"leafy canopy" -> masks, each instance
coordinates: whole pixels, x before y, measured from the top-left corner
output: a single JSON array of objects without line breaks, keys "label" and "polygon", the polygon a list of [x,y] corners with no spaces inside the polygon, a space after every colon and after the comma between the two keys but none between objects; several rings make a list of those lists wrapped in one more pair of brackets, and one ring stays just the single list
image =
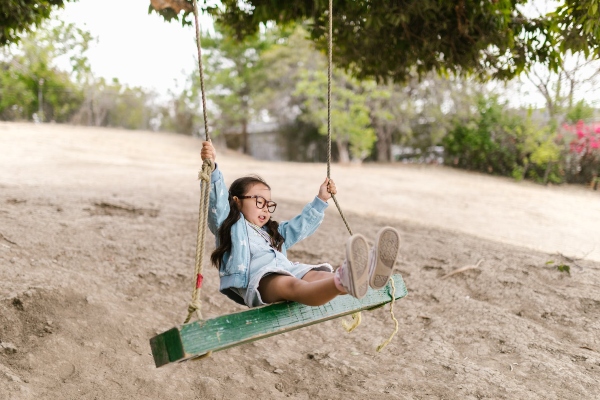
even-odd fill
[{"label": "leafy canopy", "polygon": [[41,22],[48,18],[53,10],[57,8],[62,8],[66,2],[75,0],[2,0],[0,3],[0,47],[4,46],[8,44],[18,42],[22,34],[26,32],[31,31],[33,27],[41,24]]},{"label": "leafy canopy", "polygon": [[[553,12],[537,17],[527,17],[520,9],[528,0],[459,0],[455,1],[419,0],[372,1],[368,0],[335,0],[333,15],[334,63],[350,71],[360,78],[372,77],[381,80],[405,81],[414,69],[421,75],[433,70],[441,72],[472,73],[482,78],[510,79],[538,61],[555,70],[560,63],[562,54],[568,49],[600,54],[600,13],[597,0],[567,0]],[[309,34],[322,50],[326,48],[327,16],[328,0],[281,1],[277,0],[222,0],[221,7],[205,6],[204,9],[233,30],[239,39],[256,33],[261,24],[272,21],[281,25],[296,21],[310,20]],[[167,20],[180,19],[184,24],[192,22],[189,12],[179,16],[169,9],[160,11]]]}]

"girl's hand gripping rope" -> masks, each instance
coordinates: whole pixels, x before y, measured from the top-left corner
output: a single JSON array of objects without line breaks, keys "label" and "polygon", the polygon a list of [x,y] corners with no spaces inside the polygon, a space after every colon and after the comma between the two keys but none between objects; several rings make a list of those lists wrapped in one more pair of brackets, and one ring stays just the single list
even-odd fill
[{"label": "girl's hand gripping rope", "polygon": [[212,161],[214,166],[215,163],[216,157],[216,151],[214,147],[211,142],[212,141],[203,141],[202,143],[201,156],[202,160],[204,160],[208,159]]},{"label": "girl's hand gripping rope", "polygon": [[320,186],[319,190],[318,197],[325,202],[327,202],[332,196],[333,195],[337,194],[337,190],[335,184],[332,179],[326,178],[322,185]]}]

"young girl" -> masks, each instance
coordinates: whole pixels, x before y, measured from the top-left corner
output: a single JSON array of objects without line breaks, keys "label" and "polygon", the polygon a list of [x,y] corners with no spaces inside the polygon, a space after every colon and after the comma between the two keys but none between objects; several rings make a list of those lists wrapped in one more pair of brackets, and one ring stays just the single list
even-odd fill
[{"label": "young girl", "polygon": [[[346,244],[346,261],[334,272],[330,264],[311,265],[290,262],[286,256],[286,250],[296,243],[314,233],[323,220],[327,202],[336,191],[335,183],[327,178],[320,187],[318,194],[312,202],[305,206],[300,215],[279,224],[270,217],[275,212],[277,204],[271,200],[271,189],[259,176],[247,176],[235,180],[227,190],[221,171],[216,167],[211,176],[211,186],[208,223],[209,228],[216,237],[217,249],[211,254],[211,261],[220,270],[220,291],[236,302],[254,307],[281,301],[293,301],[312,306],[323,305],[339,295],[348,294],[360,299],[366,294],[369,284],[376,289],[384,287],[392,273],[399,246],[399,234],[394,228],[386,227],[379,231],[373,248],[370,252],[365,238],[359,234],[351,235]],[[201,153],[202,159],[216,160],[216,152],[210,141],[204,141]]]}]

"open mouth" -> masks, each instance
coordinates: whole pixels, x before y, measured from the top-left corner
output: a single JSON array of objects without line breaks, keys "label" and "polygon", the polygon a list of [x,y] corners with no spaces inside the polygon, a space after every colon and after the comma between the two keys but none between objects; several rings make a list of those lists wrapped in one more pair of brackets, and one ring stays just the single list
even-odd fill
[{"label": "open mouth", "polygon": [[261,215],[261,216],[258,217],[259,221],[262,222],[266,222],[266,217]]}]

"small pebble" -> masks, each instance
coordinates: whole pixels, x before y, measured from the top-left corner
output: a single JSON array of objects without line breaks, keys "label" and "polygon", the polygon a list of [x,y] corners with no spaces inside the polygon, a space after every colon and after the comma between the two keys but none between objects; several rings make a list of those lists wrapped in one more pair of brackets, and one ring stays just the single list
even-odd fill
[{"label": "small pebble", "polygon": [[273,372],[273,373],[278,374],[283,374],[284,371],[278,368],[279,369],[275,369]]},{"label": "small pebble", "polygon": [[0,348],[2,348],[5,354],[13,354],[17,352],[17,348],[11,343],[0,343]]}]

